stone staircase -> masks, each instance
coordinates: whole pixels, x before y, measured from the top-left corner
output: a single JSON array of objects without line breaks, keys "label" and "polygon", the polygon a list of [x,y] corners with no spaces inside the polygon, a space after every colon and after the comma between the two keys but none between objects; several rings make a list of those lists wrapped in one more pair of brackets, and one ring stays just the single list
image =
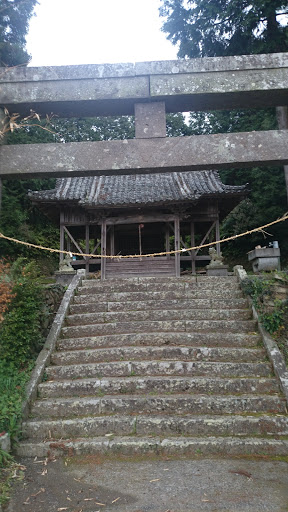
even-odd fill
[{"label": "stone staircase", "polygon": [[251,454],[288,455],[288,429],[286,403],[281,394],[246,301],[243,297],[235,277],[201,277],[179,278],[134,278],[109,281],[84,280],[76,295],[60,339],[44,382],[39,385],[39,397],[32,407],[30,419],[23,424],[23,439],[18,448],[18,454],[33,456],[110,453],[139,454],[212,454],[244,455]]}]

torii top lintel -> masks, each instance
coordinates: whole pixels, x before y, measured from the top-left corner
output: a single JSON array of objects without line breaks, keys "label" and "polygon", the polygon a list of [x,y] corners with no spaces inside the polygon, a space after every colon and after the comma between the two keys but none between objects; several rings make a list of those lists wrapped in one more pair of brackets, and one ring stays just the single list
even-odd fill
[{"label": "torii top lintel", "polygon": [[275,54],[204,58],[187,60],[110,64],[45,67],[35,68],[31,67],[3,68],[0,72],[0,108],[6,107],[11,111],[26,114],[31,108],[41,114],[53,113],[63,117],[76,116],[117,115],[134,114],[134,103],[165,101],[166,112],[272,106],[288,104],[288,53],[275,53]]}]

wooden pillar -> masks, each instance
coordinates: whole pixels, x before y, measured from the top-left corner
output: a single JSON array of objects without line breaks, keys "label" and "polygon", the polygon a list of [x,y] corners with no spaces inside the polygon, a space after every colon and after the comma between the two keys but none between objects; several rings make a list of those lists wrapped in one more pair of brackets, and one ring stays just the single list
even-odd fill
[{"label": "wooden pillar", "polygon": [[110,255],[114,256],[115,254],[115,230],[114,225],[111,225],[110,228]]},{"label": "wooden pillar", "polygon": [[[191,223],[190,227],[191,243],[191,247],[195,246],[195,224],[192,220]],[[195,274],[196,272],[196,263],[195,256],[196,258],[195,250],[192,250],[191,253],[191,265],[192,273]]]},{"label": "wooden pillar", "polygon": [[[64,213],[62,210],[60,213],[60,249],[61,251],[65,250],[65,241],[64,222]],[[63,261],[64,257],[64,253],[60,253],[60,262]]]},{"label": "wooden pillar", "polygon": [[[215,235],[216,241],[219,241],[220,239],[220,224],[219,219],[218,217],[216,221],[215,228],[216,233]],[[220,244],[216,244],[216,250],[218,255],[220,255],[221,249]]]},{"label": "wooden pillar", "polygon": [[[90,233],[89,224],[86,224],[85,227],[85,250],[86,254],[89,254],[90,252],[90,246],[89,241]],[[86,260],[85,267],[85,271],[87,277],[89,274],[89,267],[90,259],[89,257],[85,257],[85,262]]]},{"label": "wooden pillar", "polygon": [[[169,225],[170,224],[166,223],[165,228],[165,252],[169,252],[170,250],[170,232]],[[169,260],[171,259],[171,255],[169,254],[167,254],[166,257],[167,260]]]},{"label": "wooden pillar", "polygon": [[[107,223],[106,219],[103,219],[101,225],[101,256],[106,256],[107,232]],[[103,281],[106,277],[106,258],[101,257],[101,278]]]},{"label": "wooden pillar", "polygon": [[[180,221],[179,216],[177,216],[174,221],[174,229],[175,247],[175,251],[179,250],[180,248]],[[180,277],[180,253],[178,252],[179,253],[175,253],[175,273],[176,277]]]}]

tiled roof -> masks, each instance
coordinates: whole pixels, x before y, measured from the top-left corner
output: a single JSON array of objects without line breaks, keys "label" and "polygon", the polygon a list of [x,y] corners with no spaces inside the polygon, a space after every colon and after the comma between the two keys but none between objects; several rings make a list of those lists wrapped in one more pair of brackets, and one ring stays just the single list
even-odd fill
[{"label": "tiled roof", "polygon": [[75,202],[87,208],[115,207],[139,205],[162,204],[196,200],[203,196],[243,195],[245,186],[231,186],[223,184],[217,171],[170,172],[159,174],[144,174],[70,178],[57,179],[55,189],[43,191],[30,192],[29,197],[36,202]]}]

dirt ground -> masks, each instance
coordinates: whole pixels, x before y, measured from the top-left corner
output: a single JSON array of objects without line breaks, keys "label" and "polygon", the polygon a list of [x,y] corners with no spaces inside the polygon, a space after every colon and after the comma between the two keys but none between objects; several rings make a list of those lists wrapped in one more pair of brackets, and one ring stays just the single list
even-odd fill
[{"label": "dirt ground", "polygon": [[284,461],[233,459],[192,459],[177,460],[173,459],[135,460],[108,460],[93,456],[54,460],[50,461],[45,460],[19,459],[18,463],[26,467],[23,481],[15,481],[10,502],[4,512],[95,512],[99,511],[110,512],[220,512],[224,511],[235,512],[288,512],[288,463]]}]

